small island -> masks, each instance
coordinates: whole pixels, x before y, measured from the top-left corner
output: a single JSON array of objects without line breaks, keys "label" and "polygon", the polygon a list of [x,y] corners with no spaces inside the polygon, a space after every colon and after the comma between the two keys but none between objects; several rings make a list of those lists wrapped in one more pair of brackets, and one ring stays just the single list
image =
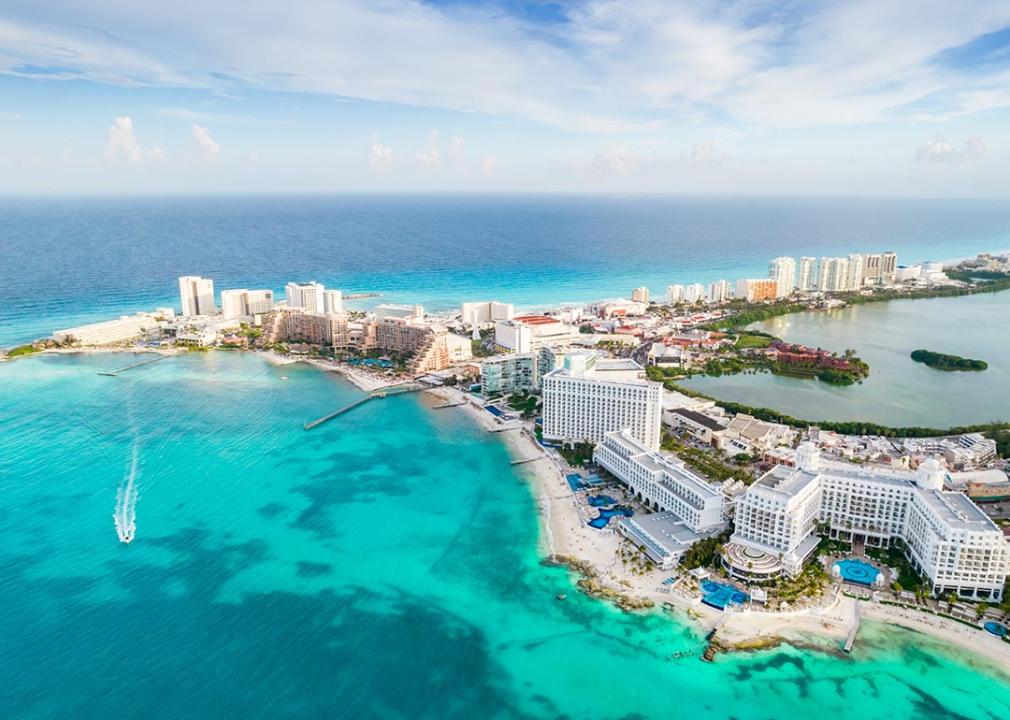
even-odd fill
[{"label": "small island", "polygon": [[911,357],[915,362],[919,362],[937,370],[950,371],[984,371],[989,367],[985,361],[965,358],[959,356],[940,353],[918,348],[911,353]]}]

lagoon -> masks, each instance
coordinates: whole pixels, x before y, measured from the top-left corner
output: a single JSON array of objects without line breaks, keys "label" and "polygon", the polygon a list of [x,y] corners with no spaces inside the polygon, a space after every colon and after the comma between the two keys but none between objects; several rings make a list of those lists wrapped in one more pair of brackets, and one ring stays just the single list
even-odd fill
[{"label": "lagoon", "polygon": [[[1010,312],[1010,292],[1005,292],[960,297],[893,301],[856,305],[833,311],[807,312],[774,318],[751,326],[789,341],[841,352],[850,347],[871,366],[871,375],[860,384],[841,387],[812,380],[768,374],[691,378],[682,385],[720,399],[771,408],[804,420],[860,420],[895,426],[923,426],[941,428],[987,422],[998,418],[1010,422],[1010,342],[1005,333]],[[909,354],[919,348],[985,360],[990,366],[985,372],[965,373],[942,372],[913,361]]]}]

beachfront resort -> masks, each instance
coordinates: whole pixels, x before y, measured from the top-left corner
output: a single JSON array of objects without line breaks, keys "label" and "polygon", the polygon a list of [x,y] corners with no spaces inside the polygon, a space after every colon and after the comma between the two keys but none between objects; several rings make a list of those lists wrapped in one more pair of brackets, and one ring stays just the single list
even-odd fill
[{"label": "beachfront resort", "polygon": [[[40,352],[124,351],[149,352],[258,351],[275,364],[303,361],[341,373],[377,398],[401,391],[429,390],[441,396],[439,407],[464,409],[510,442],[517,464],[533,470],[549,555],[584,575],[583,590],[633,608],[662,604],[685,611],[721,630],[709,612],[764,619],[803,611],[820,623],[859,627],[845,601],[957,622],[994,638],[1007,635],[1010,519],[1000,504],[1010,497],[1010,441],[1005,424],[946,431],[941,418],[933,431],[781,418],[764,408],[737,407],[688,391],[677,383],[693,375],[767,372],[843,386],[859,382],[873,371],[853,349],[807,348],[749,328],[756,321],[779,315],[889,299],[963,295],[1010,289],[1010,257],[984,254],[952,266],[929,262],[904,268],[887,252],[832,258],[774,258],[767,277],[669,286],[662,302],[652,301],[648,287],[635,288],[628,297],[522,313],[504,301],[463,302],[458,311],[428,313],[419,305],[367,302],[373,294],[347,294],[314,281],[286,283],[282,299],[271,289],[228,288],[216,296],[213,279],[187,275],[178,280],[179,305],[55,331],[50,337],[8,352],[8,359]],[[306,431],[354,410],[358,403],[305,424]]]}]

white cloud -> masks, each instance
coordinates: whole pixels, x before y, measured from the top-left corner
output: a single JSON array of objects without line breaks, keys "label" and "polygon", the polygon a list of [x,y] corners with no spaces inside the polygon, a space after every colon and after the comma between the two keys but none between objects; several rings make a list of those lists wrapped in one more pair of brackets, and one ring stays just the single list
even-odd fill
[{"label": "white cloud", "polygon": [[494,153],[490,153],[484,157],[481,164],[482,170],[486,173],[491,173],[497,165],[497,155]]},{"label": "white cloud", "polygon": [[205,127],[194,122],[191,127],[191,137],[197,149],[198,153],[201,157],[212,158],[219,156],[221,151],[220,145],[212,138],[209,130]]},{"label": "white cloud", "polygon": [[964,166],[971,164],[979,160],[984,156],[986,149],[984,142],[981,137],[973,136],[967,139],[960,148],[946,141],[942,135],[937,136],[919,146],[916,152],[916,158],[918,162],[943,164],[948,163],[954,163]]},{"label": "white cloud", "polygon": [[593,158],[593,166],[604,173],[621,175],[629,173],[636,166],[636,159],[634,155],[626,146],[619,144],[608,144],[601,148]]},{"label": "white cloud", "polygon": [[394,158],[392,147],[383,144],[373,140],[370,146],[369,151],[369,165],[376,168],[386,167],[392,164]]},{"label": "white cloud", "polygon": [[415,159],[419,162],[425,165],[434,166],[439,164],[441,159],[441,154],[437,147],[429,147],[428,149],[421,151],[415,152]]},{"label": "white cloud", "polygon": [[789,6],[770,13],[749,0],[640,0],[634,3],[600,0],[563,5],[568,22],[530,27],[496,8],[441,8],[413,0],[289,0],[282,15],[269,0],[224,1],[177,0],[168,6],[122,2],[96,19],[91,8],[74,0],[52,0],[29,21],[10,13],[0,24],[0,72],[22,74],[23,65],[64,68],[53,77],[84,77],[115,84],[154,84],[231,91],[249,86],[528,118],[572,130],[600,133],[658,130],[675,123],[706,123],[713,115],[746,125],[785,127],[862,124],[895,117],[924,99],[968,113],[1006,104],[1005,86],[993,70],[983,68],[967,74],[936,61],[937,53],[1010,25],[1010,5],[1003,0],[952,3],[939,0],[869,0]]},{"label": "white cloud", "polygon": [[105,150],[105,157],[107,161],[114,163],[124,162],[129,163],[138,163],[145,159],[135,132],[132,119],[128,116],[117,116],[107,130],[107,140]]},{"label": "white cloud", "polygon": [[464,151],[465,141],[464,137],[461,135],[457,135],[452,138],[450,145],[450,154],[457,157],[462,155]]}]

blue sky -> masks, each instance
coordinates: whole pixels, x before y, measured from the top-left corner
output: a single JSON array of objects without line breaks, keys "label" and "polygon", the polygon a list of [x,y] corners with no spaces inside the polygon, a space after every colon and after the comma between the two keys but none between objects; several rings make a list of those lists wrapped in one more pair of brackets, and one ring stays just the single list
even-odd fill
[{"label": "blue sky", "polygon": [[411,0],[178,0],[160,4],[123,0],[6,0],[0,7],[0,192],[71,192],[424,191],[431,190],[865,194],[943,196],[1010,195],[1010,2],[862,1],[826,2],[586,0],[561,3],[509,0],[418,2]]}]

